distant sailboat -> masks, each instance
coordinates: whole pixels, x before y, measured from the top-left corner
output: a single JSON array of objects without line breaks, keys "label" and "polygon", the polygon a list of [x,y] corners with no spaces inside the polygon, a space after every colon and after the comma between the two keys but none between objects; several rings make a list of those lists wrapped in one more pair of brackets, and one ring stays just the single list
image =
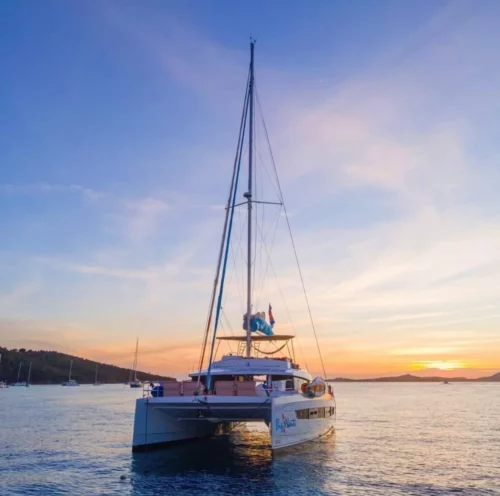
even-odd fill
[{"label": "distant sailboat", "polygon": [[96,386],[100,386],[103,384],[97,380],[98,374],[98,364],[96,364],[95,376],[95,380],[93,385]]},{"label": "distant sailboat", "polygon": [[[0,388],[7,388],[9,387],[7,383],[7,381],[2,381],[4,380],[0,381]],[[1,363],[1,353],[0,355],[0,365]]]},{"label": "distant sailboat", "polygon": [[25,385],[27,386],[25,387],[30,387],[31,384],[30,383],[31,373],[32,363],[30,360],[28,375],[28,377]]},{"label": "distant sailboat", "polygon": [[72,370],[73,360],[71,360],[70,363],[70,367],[69,372],[68,381],[62,383],[62,386],[79,386],[79,383],[75,380],[71,379],[71,374]]},{"label": "distant sailboat", "polygon": [[131,371],[131,376],[133,376],[133,380],[129,380],[129,386],[132,388],[138,388],[142,387],[142,383],[137,377],[137,371],[138,349],[138,337],[136,343],[136,348],[134,358],[133,367]]},{"label": "distant sailboat", "polygon": [[12,387],[26,387],[27,383],[24,381],[21,382],[20,379],[21,372],[22,366],[22,362],[20,362],[18,372],[17,379],[15,383],[11,384]]}]

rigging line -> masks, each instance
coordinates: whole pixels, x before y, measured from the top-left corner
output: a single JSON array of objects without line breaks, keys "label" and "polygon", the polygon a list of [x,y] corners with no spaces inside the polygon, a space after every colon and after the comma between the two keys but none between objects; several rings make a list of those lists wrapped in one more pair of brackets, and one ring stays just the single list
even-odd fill
[{"label": "rigging line", "polygon": [[222,342],[218,341],[217,346],[215,350],[215,352],[214,356],[216,357],[220,346],[220,343]]},{"label": "rigging line", "polygon": [[[242,309],[244,305],[243,300],[242,289],[241,291],[242,281],[244,276],[240,275],[239,268],[240,264],[237,265],[238,257],[242,249],[241,248],[244,230],[245,225],[241,220],[242,212],[238,210],[237,218],[235,222],[241,224],[239,240],[235,251],[234,247],[234,243],[231,243],[231,254],[233,262],[232,274],[234,273],[236,281],[236,286],[240,300],[241,307]],[[227,300],[227,293],[224,298],[223,305]],[[243,271],[243,269],[240,270]]]},{"label": "rigging line", "polygon": [[[250,79],[250,74],[247,80],[247,89],[246,87],[241,123],[240,121],[239,138],[233,168],[233,172],[228,199],[227,207],[223,229],[223,233],[218,258],[217,266],[209,307],[206,323],[206,328],[200,355],[199,372],[202,369],[209,335],[215,300],[223,254],[224,242],[226,237],[229,217],[229,209],[235,186],[236,173],[239,166],[238,157],[241,157],[241,150],[244,134],[244,130],[246,119],[246,109],[248,105],[249,87],[248,83]],[[200,381],[200,374],[198,377],[198,385]]]},{"label": "rigging line", "polygon": [[270,174],[264,160],[263,160],[262,156],[258,150],[257,151],[257,157],[262,165],[262,167],[266,173],[266,174],[273,189],[277,197],[279,197],[279,194],[276,186],[274,183],[273,179]]},{"label": "rigging line", "polygon": [[[237,160],[236,175],[234,184],[232,201],[228,205],[228,211],[230,211],[229,226],[228,225],[226,245],[224,252],[224,262],[222,266],[222,272],[216,311],[209,362],[206,379],[206,384],[208,391],[210,388],[210,374],[213,361],[213,356],[217,330],[219,322],[220,314],[222,303],[225,275],[227,266],[234,213],[234,206],[236,202],[236,197],[239,175],[241,167],[241,153],[243,146],[246,126],[248,106],[251,101],[249,98],[252,72],[250,70],[250,75],[248,79],[248,86],[245,101],[246,105],[243,112],[239,148],[237,154],[238,159]],[[229,208],[232,204],[233,208]]]},{"label": "rigging line", "polygon": [[296,262],[307,307],[309,316],[315,339],[321,364],[325,381],[327,377],[323,359],[312,314],[307,293],[303,276],[298,257],[289,219],[282,191],[272,150],[266,125],[262,112],[261,113],[261,117],[264,130],[275,175],[280,195],[280,201],[282,202],[288,229],[293,249]]},{"label": "rigging line", "polygon": [[[263,244],[267,243],[265,240],[270,232],[272,227],[275,225],[274,233],[271,242],[270,248],[269,252],[266,248],[267,261],[265,270],[262,278],[260,290],[259,295],[263,293],[265,281],[267,276],[271,258],[271,254],[273,249],[276,237],[280,215],[280,209],[278,209],[275,218],[272,223],[266,236],[264,238],[261,231],[259,228],[259,233],[261,237]],[[260,296],[257,302],[260,303]]]},{"label": "rigging line", "polygon": [[[220,324],[220,328],[222,331],[224,336],[226,337],[227,335],[226,329],[222,320],[221,320]],[[220,343],[220,341],[218,341],[216,350],[214,356],[218,355],[217,354],[217,351],[219,347]],[[232,352],[232,350],[230,342],[228,340],[228,344],[231,352]],[[230,329],[230,334],[233,335],[231,327],[229,325]],[[221,309],[222,315],[224,315],[223,313],[223,309]]]},{"label": "rigging line", "polygon": [[[268,255],[268,261],[271,268],[277,284],[285,309],[288,318],[294,334],[297,338],[297,342],[299,349],[301,355],[306,368],[309,369],[306,357],[302,347],[301,340],[297,334],[293,321],[290,310],[286,302],[283,291],[279,282],[279,280],[271,258],[269,253],[267,252],[267,248],[264,241],[264,246]],[[277,221],[279,222],[280,217],[281,209],[278,209],[278,216]],[[262,238],[262,233],[260,233],[260,234]],[[277,230],[274,234],[276,235]]]},{"label": "rigging line", "polygon": [[[234,332],[233,330],[230,322],[228,318],[226,312],[225,314],[224,308],[221,308],[221,314],[227,325],[232,336],[233,334],[234,336]],[[221,322],[222,324],[222,321]]]},{"label": "rigging line", "polygon": [[[260,101],[260,96],[259,96],[257,84],[255,84],[255,93],[258,113],[261,119],[265,131],[265,135],[269,145],[269,140],[267,136],[267,130],[265,125],[263,113]],[[261,161],[264,165],[264,169],[268,175],[270,182],[273,186],[275,192],[278,197],[280,197],[280,190],[278,186],[271,176],[259,151],[257,151],[259,157]],[[274,159],[271,152],[271,159],[274,166]],[[276,172],[275,177],[276,179]]]},{"label": "rigging line", "polygon": [[256,204],[254,208],[255,217],[253,239],[254,246],[253,249],[253,265],[252,269],[253,269],[252,279],[253,283],[252,288],[252,302],[254,310],[257,311],[257,307],[255,305],[256,278],[257,260],[258,255],[261,254],[262,246],[258,247],[257,244],[258,219],[258,207],[261,208]]},{"label": "rigging line", "polygon": [[[234,250],[233,244],[231,244],[231,250],[232,254],[233,264],[230,281],[231,281],[234,273],[236,281],[236,286],[240,300],[241,305],[243,308],[243,296],[241,290],[241,282],[239,276],[237,264],[237,256],[241,249],[241,244],[243,236],[244,229],[244,224],[242,224],[241,229],[240,236],[236,250]],[[224,298],[223,305],[227,300],[227,293]]]},{"label": "rigging line", "polygon": [[[295,336],[297,336],[297,333],[292,319],[290,310],[286,302],[283,291],[279,282],[278,277],[270,256],[268,256],[269,264],[271,268],[277,284],[287,315],[291,326]],[[299,338],[297,337],[298,343],[300,348],[303,355],[304,361],[307,369],[308,367],[307,363],[305,357],[302,351]],[[266,245],[264,245],[266,248],[267,251]]]},{"label": "rigging line", "polygon": [[[206,329],[201,350],[200,356],[199,371],[201,372],[203,365],[210,328],[218,283],[220,270],[222,261],[223,248],[226,235],[229,215],[229,207],[231,204],[231,200],[235,177],[238,159],[238,156],[241,156],[241,148],[240,143],[243,138],[243,127],[246,117],[246,108],[248,104],[248,82],[250,78],[249,74],[247,81],[247,88],[246,88],[242,114],[242,118],[240,123],[239,138],[234,163],[233,172],[228,199],[225,219],[221,244],[218,257],[217,268],[212,291],[206,322]],[[200,376],[198,376],[198,385],[200,380]]]},{"label": "rigging line", "polygon": [[[238,283],[238,275],[236,269],[236,254],[238,253],[235,253],[233,244],[232,242],[230,246],[233,264],[231,272],[228,280],[227,283],[229,285],[232,283],[233,275],[236,274],[236,279],[237,279],[236,283]],[[243,235],[243,228],[244,226],[242,225],[239,238],[238,245],[237,250],[238,248],[241,243]],[[226,301],[227,297],[227,292],[224,296],[223,305]]]}]

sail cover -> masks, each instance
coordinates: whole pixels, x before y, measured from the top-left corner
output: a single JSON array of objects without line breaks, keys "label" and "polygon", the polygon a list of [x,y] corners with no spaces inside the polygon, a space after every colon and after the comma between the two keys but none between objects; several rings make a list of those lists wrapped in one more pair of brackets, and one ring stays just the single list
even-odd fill
[{"label": "sail cover", "polygon": [[[270,325],[266,322],[265,317],[265,312],[258,312],[258,313],[251,315],[250,324],[251,332],[259,332],[266,335],[270,336],[274,335],[273,331]],[[247,331],[247,318],[246,313],[243,317],[243,329]]]}]

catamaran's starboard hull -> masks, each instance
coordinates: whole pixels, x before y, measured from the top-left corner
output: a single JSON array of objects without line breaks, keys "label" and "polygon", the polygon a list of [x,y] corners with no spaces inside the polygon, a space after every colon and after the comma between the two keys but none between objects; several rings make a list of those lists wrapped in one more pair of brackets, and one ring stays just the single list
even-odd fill
[{"label": "catamaran's starboard hull", "polygon": [[273,399],[272,420],[270,428],[271,434],[271,449],[277,450],[293,446],[320,438],[333,431],[335,418],[335,402],[333,398],[330,393],[318,398],[302,398],[297,401],[293,396],[289,397],[286,396]]},{"label": "catamaran's starboard hull", "polygon": [[[330,394],[320,398],[311,398],[301,395],[290,395],[281,397],[228,397],[218,396],[141,398],[137,400],[136,405],[133,440],[133,452],[144,451],[151,448],[160,448],[172,443],[210,436],[214,435],[220,427],[227,427],[234,423],[251,422],[265,422],[270,428],[272,450],[295,445],[323,436],[333,429],[334,415],[334,402]],[[309,413],[322,412],[320,417]],[[302,418],[307,409],[307,419]]]}]

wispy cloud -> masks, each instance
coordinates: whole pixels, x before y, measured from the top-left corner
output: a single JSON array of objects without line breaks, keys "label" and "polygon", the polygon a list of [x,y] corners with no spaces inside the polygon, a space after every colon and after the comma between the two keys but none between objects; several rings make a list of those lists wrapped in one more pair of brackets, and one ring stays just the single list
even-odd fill
[{"label": "wispy cloud", "polygon": [[[377,56],[355,76],[341,82],[324,77],[320,88],[312,85],[307,74],[295,76],[292,88],[288,73],[259,66],[258,83],[288,206],[294,213],[295,238],[320,335],[329,361],[352,371],[368,360],[380,370],[384,361],[399,371],[419,354],[459,359],[474,354],[474,359],[500,348],[493,335],[500,321],[496,307],[500,293],[500,223],[497,194],[493,187],[498,176],[495,123],[498,118],[500,70],[496,61],[497,17],[469,2],[451,2],[425,26]],[[183,360],[190,360],[192,337],[198,330],[195,316],[204,316],[207,290],[210,286],[222,218],[216,217],[218,192],[205,187],[203,174],[213,176],[220,163],[231,163],[220,150],[210,151],[210,167],[206,167],[207,150],[194,147],[188,149],[190,171],[204,194],[195,200],[154,190],[137,192],[137,196],[99,191],[79,185],[38,184],[0,186],[0,194],[77,194],[102,205],[102,224],[116,235],[105,255],[86,253],[45,261],[53,269],[86,277],[97,286],[105,277],[119,288],[133,286],[137,328],[148,315],[155,315],[157,332],[186,334],[186,344],[181,344]],[[240,111],[247,56],[204,37],[200,30],[170,20],[168,27],[140,22],[118,3],[98,7],[116,29],[138,43],[165,77],[207,102],[216,104],[216,114]],[[307,330],[309,324],[285,232],[275,240],[276,270],[298,331]],[[235,279],[226,288],[236,294],[234,306],[228,300],[225,310],[238,329],[241,317]],[[357,197],[364,203],[361,226],[351,221]],[[211,138],[223,133],[228,119],[221,119],[207,131]],[[155,243],[155,236],[163,232],[175,232],[174,242]],[[260,284],[265,294],[261,299],[280,297],[277,288]],[[388,214],[373,221],[368,214],[384,205]],[[276,302],[276,313],[285,329],[285,310]],[[304,339],[308,357],[315,354],[312,340]],[[168,342],[158,347],[158,366]],[[152,259],[145,260],[145,247],[152,247]],[[22,301],[22,284],[18,296],[9,301]],[[482,351],[471,346],[475,338]],[[396,354],[401,361],[390,362]],[[206,206],[207,219],[200,207]]]},{"label": "wispy cloud", "polygon": [[43,285],[40,279],[30,280],[19,284],[10,290],[0,294],[0,311],[5,312],[17,307],[27,299],[41,290]]},{"label": "wispy cloud", "polygon": [[135,241],[144,241],[155,233],[157,226],[163,216],[169,209],[169,205],[164,201],[159,199],[147,197],[137,200],[130,200],[125,203],[127,213],[126,215],[128,219],[127,226],[130,238]]},{"label": "wispy cloud", "polygon": [[66,263],[59,263],[58,266],[64,269],[75,272],[88,275],[97,275],[111,277],[121,279],[125,279],[143,281],[148,281],[159,277],[159,272],[154,269],[128,269],[112,268],[95,265],[76,264]]},{"label": "wispy cloud", "polygon": [[76,184],[62,185],[64,184],[38,183],[34,183],[30,184],[0,184],[0,194],[17,195],[33,195],[55,193],[78,193],[88,200],[95,201],[103,198],[107,196],[106,193],[98,190]]}]

